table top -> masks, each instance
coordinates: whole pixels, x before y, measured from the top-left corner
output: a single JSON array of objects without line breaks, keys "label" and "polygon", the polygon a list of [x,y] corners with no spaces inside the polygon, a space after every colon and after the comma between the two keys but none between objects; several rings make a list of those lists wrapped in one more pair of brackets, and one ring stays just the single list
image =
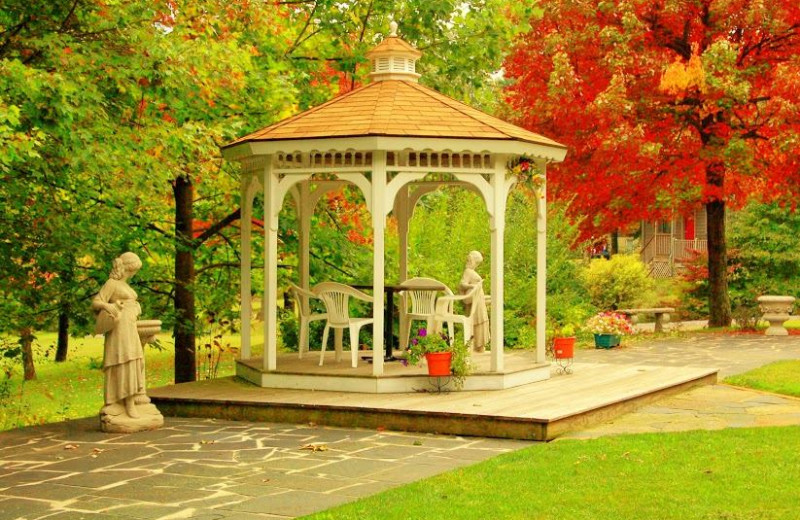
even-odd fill
[{"label": "table top", "polygon": [[[387,284],[384,284],[384,291],[399,291],[416,289],[417,290],[432,290],[441,291],[446,289],[446,285],[444,284],[417,285],[411,286],[395,283],[391,283]],[[366,289],[372,289],[375,287],[370,284],[356,284],[351,286],[361,290]]]}]

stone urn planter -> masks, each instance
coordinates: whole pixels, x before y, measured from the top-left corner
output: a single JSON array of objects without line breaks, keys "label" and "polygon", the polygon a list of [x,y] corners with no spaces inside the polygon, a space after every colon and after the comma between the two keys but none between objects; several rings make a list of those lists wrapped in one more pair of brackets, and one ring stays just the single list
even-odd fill
[{"label": "stone urn planter", "polygon": [[795,297],[787,296],[766,295],[757,298],[761,312],[763,313],[762,319],[768,321],[770,325],[764,335],[770,335],[783,336],[788,335],[788,331],[783,327],[783,323],[788,320],[793,309]]}]

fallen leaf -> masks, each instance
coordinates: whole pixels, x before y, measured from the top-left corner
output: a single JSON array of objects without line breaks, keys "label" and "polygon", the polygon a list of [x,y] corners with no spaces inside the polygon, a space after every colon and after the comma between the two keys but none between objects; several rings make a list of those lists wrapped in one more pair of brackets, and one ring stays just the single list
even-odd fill
[{"label": "fallen leaf", "polygon": [[78,448],[78,446],[73,444],[67,444],[69,445],[65,445],[64,448],[66,450],[73,450]]},{"label": "fallen leaf", "polygon": [[328,448],[326,444],[315,444],[311,443],[313,444],[307,444],[300,447],[301,450],[309,450],[313,452],[322,451],[328,451],[329,448]]},{"label": "fallen leaf", "polygon": [[209,444],[213,444],[216,442],[213,440],[204,440],[200,441],[201,446],[202,445]]}]

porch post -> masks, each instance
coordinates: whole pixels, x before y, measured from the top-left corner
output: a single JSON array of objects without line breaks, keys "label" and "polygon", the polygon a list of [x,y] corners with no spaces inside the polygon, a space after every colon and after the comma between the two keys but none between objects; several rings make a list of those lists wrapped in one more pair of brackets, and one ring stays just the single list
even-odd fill
[{"label": "porch post", "polygon": [[387,202],[384,199],[386,188],[386,151],[373,151],[371,184],[372,196],[372,221],[374,237],[373,242],[373,293],[374,297],[373,312],[373,376],[382,376],[384,369],[384,305],[385,243],[384,239]]},{"label": "porch post", "polygon": [[[536,195],[537,217],[537,238],[536,291],[536,362],[542,364],[546,363],[546,282],[547,276],[546,265],[547,261],[546,252],[546,180],[539,189]],[[539,173],[546,179],[546,161],[537,161]]]},{"label": "porch post", "polygon": [[491,353],[490,372],[502,372],[504,368],[504,325],[503,321],[504,301],[504,237],[506,198],[508,191],[505,178],[506,162],[505,156],[497,155],[494,159],[494,173],[491,180],[493,199],[491,203],[493,208],[490,224],[491,248],[491,315],[490,319],[491,339]]},{"label": "porch post", "polygon": [[278,179],[274,172],[272,156],[268,155],[263,171],[264,183],[264,231],[265,235],[264,256],[264,337],[263,370],[272,372],[276,370],[277,345],[277,246],[279,203],[276,196],[278,184]]},{"label": "porch post", "polygon": [[252,214],[254,191],[256,180],[253,174],[248,172],[242,176],[241,189],[241,214],[240,218],[241,228],[240,288],[241,341],[240,358],[244,360],[250,359],[251,354],[252,293],[251,289],[252,277],[251,269],[252,257],[251,239],[252,235]]}]

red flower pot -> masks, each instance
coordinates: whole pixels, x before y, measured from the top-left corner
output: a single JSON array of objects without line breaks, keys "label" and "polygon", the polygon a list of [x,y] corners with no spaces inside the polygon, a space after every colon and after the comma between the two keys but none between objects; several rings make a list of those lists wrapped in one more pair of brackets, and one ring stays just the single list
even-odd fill
[{"label": "red flower pot", "polygon": [[553,348],[555,359],[569,359],[574,357],[574,349],[576,338],[574,337],[558,337],[554,339]]},{"label": "red flower pot", "polygon": [[433,353],[426,353],[425,355],[428,368],[428,372],[429,376],[449,376],[451,372],[451,367],[452,352],[437,352]]}]

